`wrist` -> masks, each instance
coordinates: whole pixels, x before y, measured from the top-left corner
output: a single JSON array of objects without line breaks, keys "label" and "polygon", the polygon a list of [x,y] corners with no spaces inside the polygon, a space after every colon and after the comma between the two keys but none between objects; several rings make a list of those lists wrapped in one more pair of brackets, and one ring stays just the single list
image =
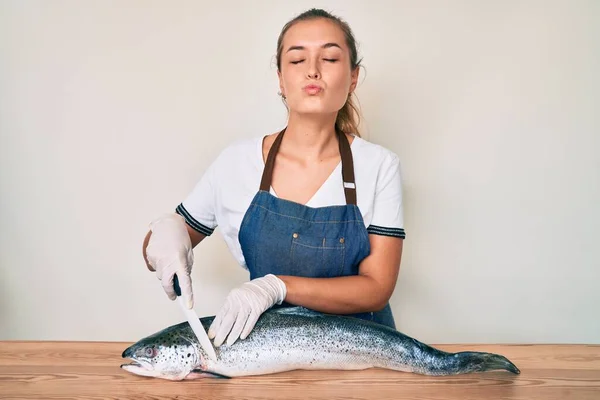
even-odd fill
[{"label": "wrist", "polygon": [[286,299],[287,295],[287,290],[288,290],[286,282],[279,276],[272,274],[268,274],[264,277],[268,279],[274,289],[276,290],[277,295],[274,301],[276,305],[277,304],[281,304]]}]

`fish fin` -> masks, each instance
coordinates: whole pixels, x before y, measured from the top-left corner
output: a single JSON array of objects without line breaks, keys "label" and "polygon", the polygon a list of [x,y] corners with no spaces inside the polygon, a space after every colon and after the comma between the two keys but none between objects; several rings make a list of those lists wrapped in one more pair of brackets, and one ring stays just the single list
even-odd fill
[{"label": "fish fin", "polygon": [[204,378],[212,378],[227,379],[231,379],[231,377],[221,374],[213,372],[205,371],[204,371],[200,369],[193,369],[185,378],[186,380],[190,380]]},{"label": "fish fin", "polygon": [[493,370],[497,369],[501,370],[505,370],[517,375],[520,374],[520,369],[512,362],[504,356],[497,354],[489,354],[488,359],[486,365],[486,370]]},{"label": "fish fin", "polygon": [[504,356],[498,354],[479,352],[464,351],[453,354],[451,357],[455,373],[459,373],[482,372],[496,370],[505,370],[517,375],[521,373],[518,367]]}]

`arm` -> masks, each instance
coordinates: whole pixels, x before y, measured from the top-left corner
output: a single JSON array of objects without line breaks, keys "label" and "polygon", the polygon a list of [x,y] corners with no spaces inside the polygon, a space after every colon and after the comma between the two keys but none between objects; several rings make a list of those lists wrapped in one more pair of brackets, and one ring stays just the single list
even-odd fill
[{"label": "arm", "polygon": [[388,302],[394,290],[399,271],[403,246],[403,239],[396,237],[391,237],[369,234],[371,253],[362,262],[359,267],[359,274],[355,276],[350,276],[330,278],[308,278],[292,276],[277,276],[285,283],[287,290],[285,301],[291,304],[302,306],[326,313],[346,314],[375,311],[382,309]]}]

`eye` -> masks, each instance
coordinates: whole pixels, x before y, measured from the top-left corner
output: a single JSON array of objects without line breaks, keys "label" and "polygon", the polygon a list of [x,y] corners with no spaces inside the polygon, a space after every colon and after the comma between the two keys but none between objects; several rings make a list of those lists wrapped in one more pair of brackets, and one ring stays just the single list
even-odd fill
[{"label": "eye", "polygon": [[[340,60],[336,59],[324,59],[324,61],[330,62],[332,63],[334,63]],[[290,63],[294,64],[298,64],[304,61],[305,60],[298,60],[296,61],[291,61]]]},{"label": "eye", "polygon": [[155,357],[157,353],[156,349],[152,347],[148,347],[145,352],[146,356],[151,358]]}]

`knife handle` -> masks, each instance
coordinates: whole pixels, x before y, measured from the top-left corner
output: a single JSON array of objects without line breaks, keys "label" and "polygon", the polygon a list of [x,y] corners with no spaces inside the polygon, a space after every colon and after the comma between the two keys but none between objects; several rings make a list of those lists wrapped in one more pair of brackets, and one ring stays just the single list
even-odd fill
[{"label": "knife handle", "polygon": [[173,281],[174,290],[177,296],[181,296],[181,290],[180,288],[178,279],[177,274],[174,274]]}]

